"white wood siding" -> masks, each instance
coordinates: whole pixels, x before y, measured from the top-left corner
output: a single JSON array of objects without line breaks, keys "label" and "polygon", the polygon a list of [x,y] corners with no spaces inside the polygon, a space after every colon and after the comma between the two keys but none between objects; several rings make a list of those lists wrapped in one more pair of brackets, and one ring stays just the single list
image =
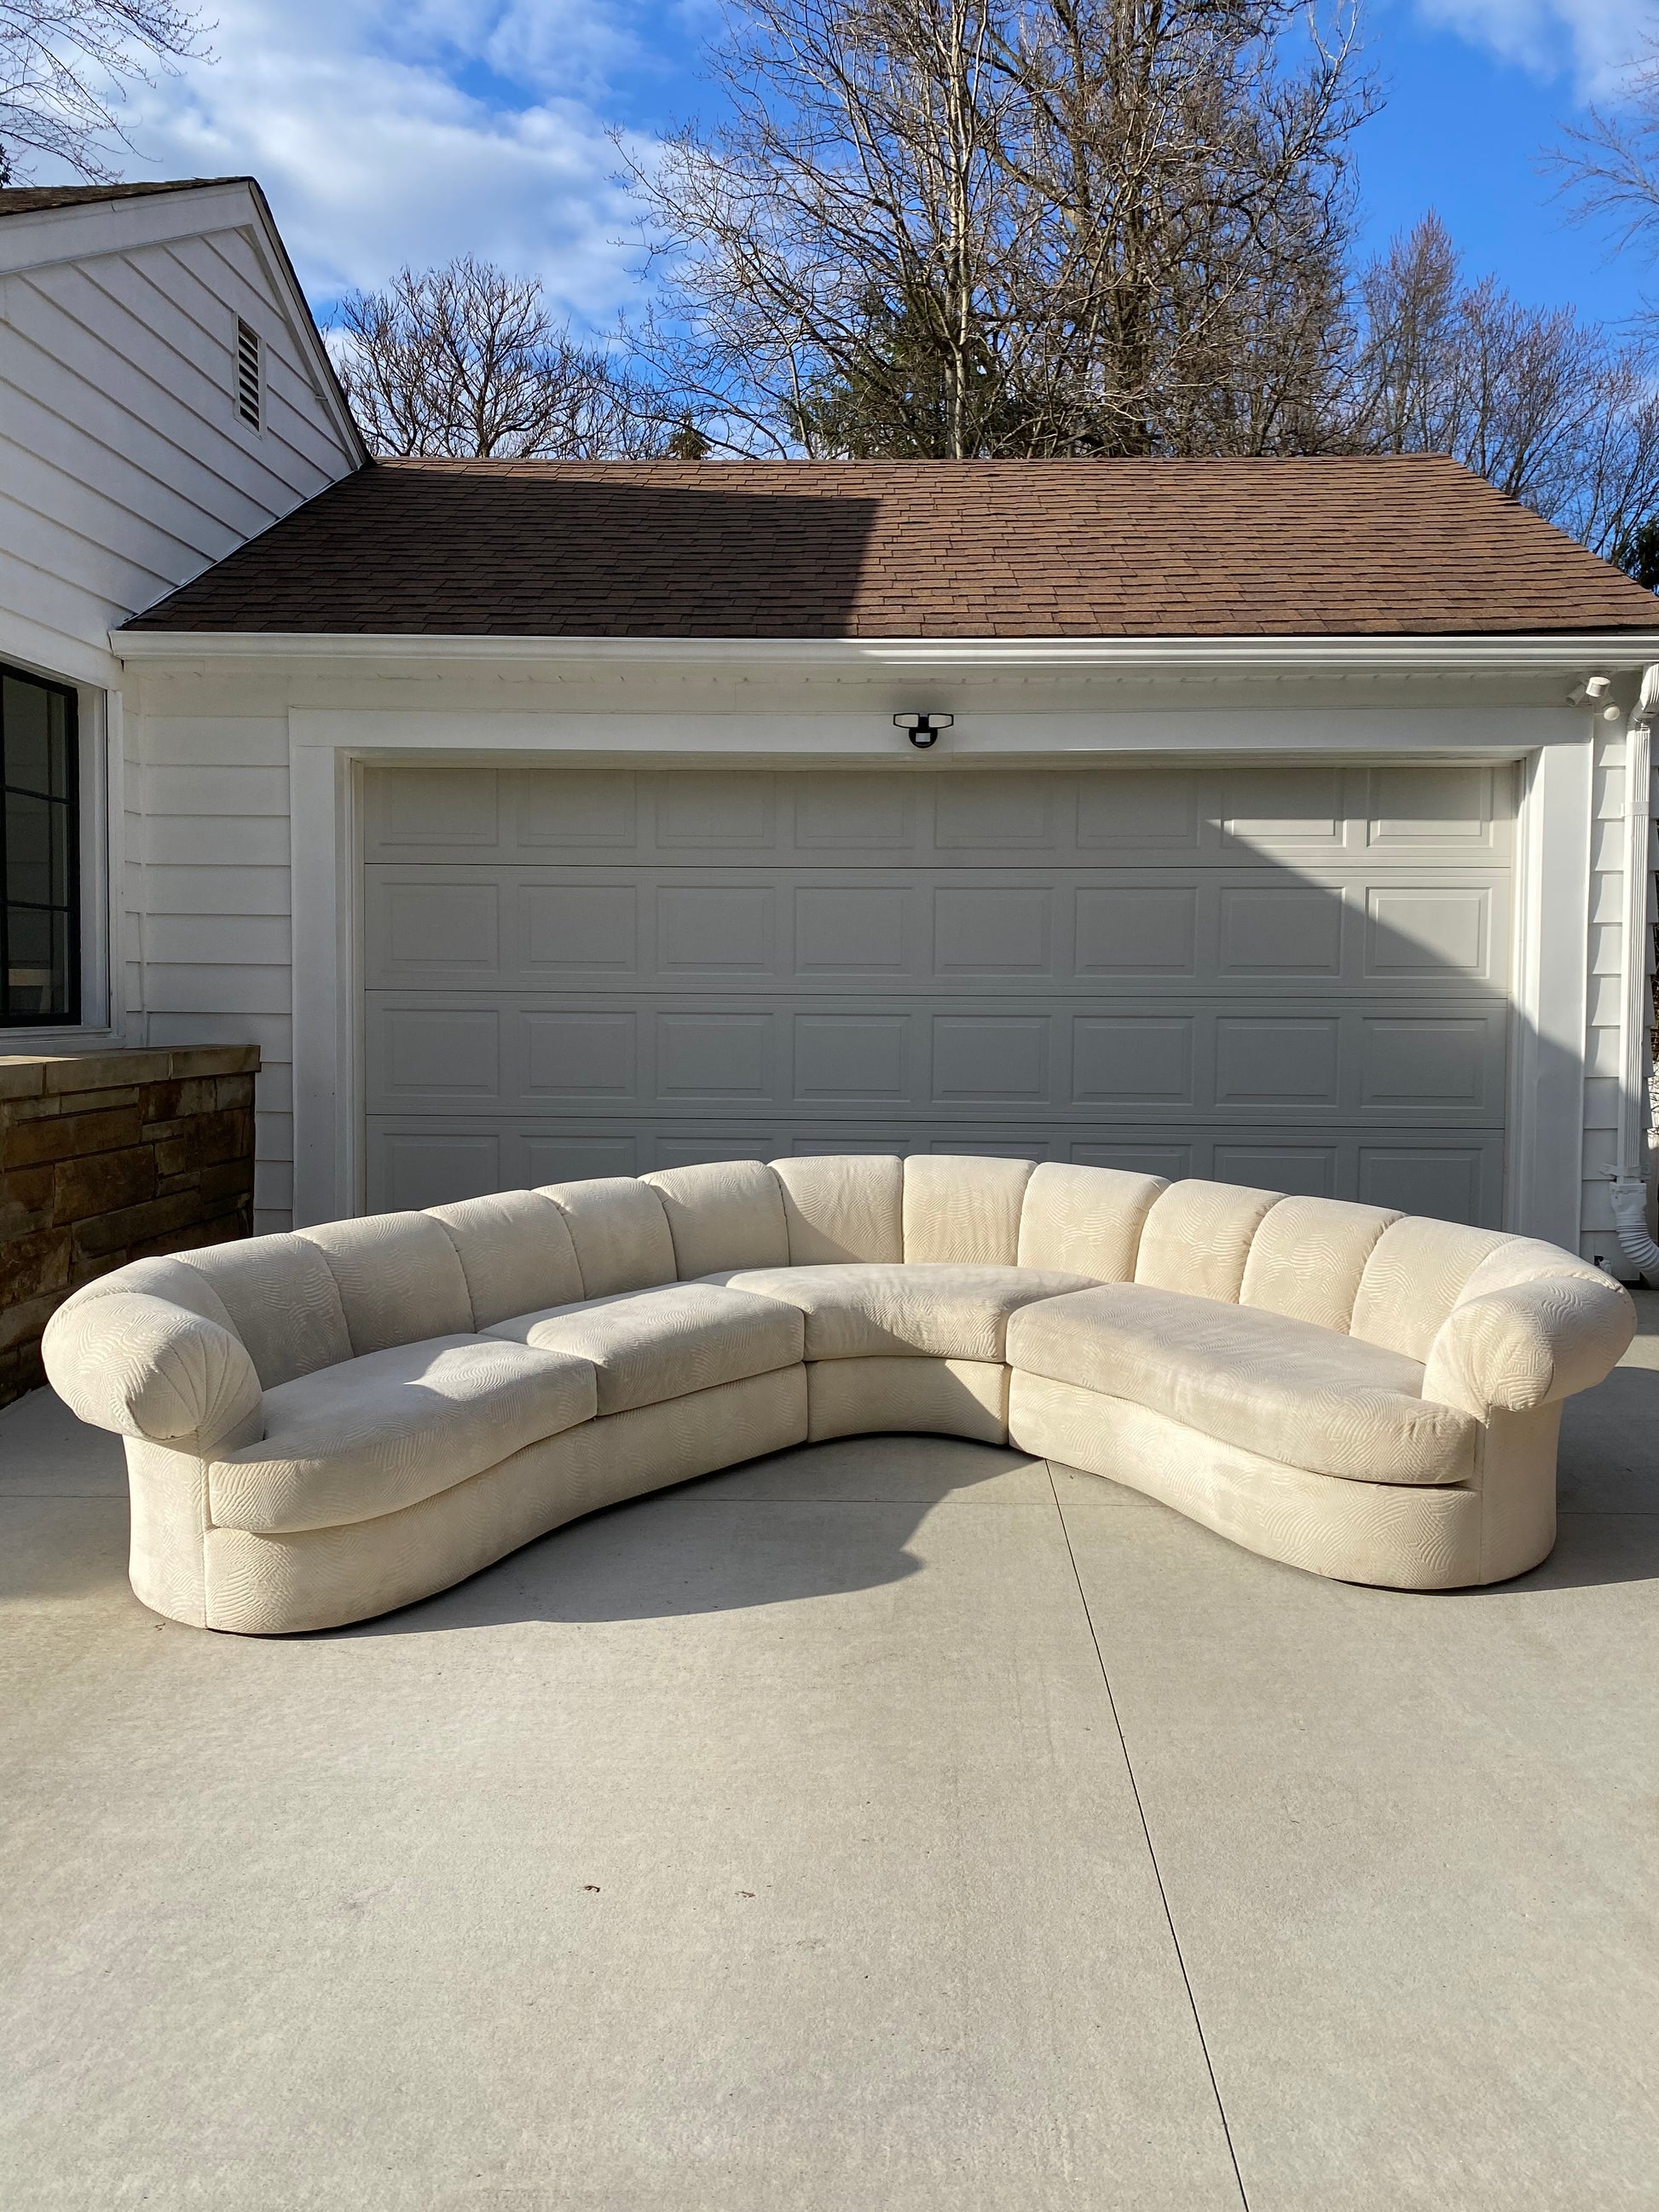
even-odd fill
[{"label": "white wood siding", "polygon": [[[192,201],[213,223],[197,235],[121,237],[156,222],[155,203],[117,203],[74,210],[71,222],[12,216],[0,228],[0,651],[82,682],[108,680],[107,633],[349,471],[356,460],[283,285],[269,274],[253,199],[244,187],[166,197],[175,228],[188,225]],[[265,364],[265,423],[252,430],[235,413],[233,378],[237,319],[259,331]]]}]

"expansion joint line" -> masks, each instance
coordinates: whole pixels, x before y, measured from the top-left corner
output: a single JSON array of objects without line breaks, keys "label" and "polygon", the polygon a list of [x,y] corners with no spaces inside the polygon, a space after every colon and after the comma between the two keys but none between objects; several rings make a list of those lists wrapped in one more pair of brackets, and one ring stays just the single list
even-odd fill
[{"label": "expansion joint line", "polygon": [[1242,2206],[1249,2212],[1249,2202],[1206,2038],[1141,1796],[1091,1610],[1080,1575],[1063,1508],[1054,1480],[1052,1464],[1045,1460],[1058,1518],[1083,1611],[1097,1656],[1137,1812],[1222,2129]]}]

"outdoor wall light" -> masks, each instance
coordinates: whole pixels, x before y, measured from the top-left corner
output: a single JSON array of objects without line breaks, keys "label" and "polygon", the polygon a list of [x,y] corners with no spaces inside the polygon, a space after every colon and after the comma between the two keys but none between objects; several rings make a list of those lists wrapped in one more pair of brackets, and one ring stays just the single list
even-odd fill
[{"label": "outdoor wall light", "polygon": [[929,749],[935,744],[939,734],[953,726],[953,715],[913,713],[894,714],[894,726],[905,730],[912,745],[919,749]]}]

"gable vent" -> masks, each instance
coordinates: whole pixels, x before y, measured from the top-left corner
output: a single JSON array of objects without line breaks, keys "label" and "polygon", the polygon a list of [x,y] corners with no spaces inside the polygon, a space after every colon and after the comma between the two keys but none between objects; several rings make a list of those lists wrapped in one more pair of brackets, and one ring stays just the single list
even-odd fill
[{"label": "gable vent", "polygon": [[259,334],[245,322],[238,319],[235,372],[235,398],[238,414],[246,425],[258,429],[262,421],[262,351]]}]

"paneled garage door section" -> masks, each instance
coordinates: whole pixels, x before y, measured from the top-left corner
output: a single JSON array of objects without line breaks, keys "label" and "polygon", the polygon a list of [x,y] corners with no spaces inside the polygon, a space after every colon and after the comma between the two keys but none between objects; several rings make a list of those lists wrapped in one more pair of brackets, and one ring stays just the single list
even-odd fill
[{"label": "paneled garage door section", "polygon": [[1463,767],[1331,767],[973,772],[927,758],[884,771],[635,773],[486,767],[372,771],[364,793],[368,1203],[416,1206],[488,1189],[719,1158],[848,1149],[1000,1152],[1232,1179],[1492,1223],[1501,1209],[1512,804],[1508,772]]}]

